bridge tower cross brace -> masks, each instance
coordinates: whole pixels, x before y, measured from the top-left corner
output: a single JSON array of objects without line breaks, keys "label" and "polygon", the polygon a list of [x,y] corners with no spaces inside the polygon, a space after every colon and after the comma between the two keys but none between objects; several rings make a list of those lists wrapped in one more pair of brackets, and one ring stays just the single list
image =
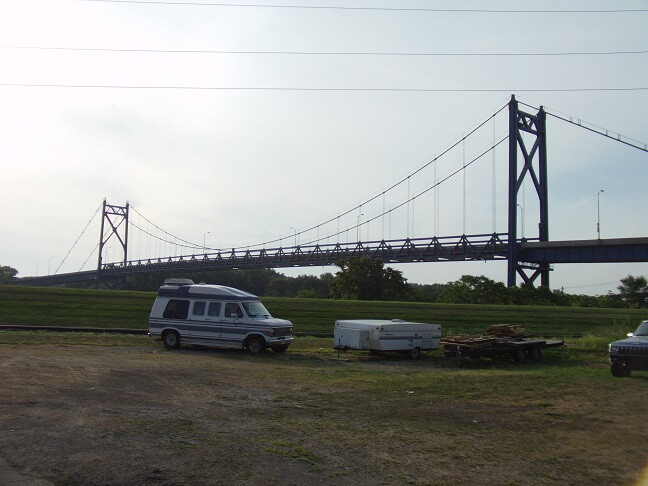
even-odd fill
[{"label": "bridge tower cross brace", "polygon": [[[542,106],[535,115],[520,111],[518,101],[512,95],[509,105],[509,176],[508,199],[508,240],[509,244],[507,286],[516,286],[516,278],[519,273],[525,283],[533,285],[537,278],[540,277],[541,285],[549,288],[549,265],[545,263],[534,266],[526,265],[518,260],[519,246],[517,235],[517,217],[518,193],[526,177],[531,179],[539,200],[539,218],[538,233],[539,241],[548,241],[548,206],[546,130],[546,113]],[[522,135],[527,134],[527,139],[533,140],[530,150]],[[521,155],[522,169],[518,169],[518,155]],[[533,160],[537,158],[537,172]],[[525,270],[532,270],[530,277]]]},{"label": "bridge tower cross brace", "polygon": [[[103,266],[102,256],[104,247],[111,237],[115,237],[122,248],[123,252],[123,263],[125,267],[128,260],[129,203],[127,201],[125,206],[109,205],[104,197],[103,203],[102,218],[99,247],[98,262],[96,280],[96,288],[99,288],[101,278],[102,264]],[[108,231],[106,231],[106,222],[108,222]]]}]

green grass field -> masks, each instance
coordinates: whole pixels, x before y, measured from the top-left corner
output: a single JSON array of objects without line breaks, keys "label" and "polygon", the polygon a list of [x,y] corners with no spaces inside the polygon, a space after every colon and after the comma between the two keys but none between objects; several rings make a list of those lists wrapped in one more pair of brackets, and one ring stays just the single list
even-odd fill
[{"label": "green grass field", "polygon": [[[560,337],[593,334],[618,335],[634,329],[641,320],[648,318],[648,311],[639,309],[614,309],[520,306],[468,305],[401,302],[351,301],[268,297],[262,299],[273,316],[292,320],[298,333],[331,333],[335,319],[368,318],[392,319],[397,318],[419,322],[442,323],[445,335],[461,333],[479,333],[492,324],[519,324],[525,326],[529,334]],[[148,315],[156,294],[151,292],[109,291],[0,286],[0,325],[44,325],[78,327],[112,327],[134,329],[148,328]]]}]

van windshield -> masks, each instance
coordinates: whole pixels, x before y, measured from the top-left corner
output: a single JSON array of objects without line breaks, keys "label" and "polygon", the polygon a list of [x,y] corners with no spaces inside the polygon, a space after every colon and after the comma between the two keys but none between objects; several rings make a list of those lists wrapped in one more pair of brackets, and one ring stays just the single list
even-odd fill
[{"label": "van windshield", "polygon": [[248,302],[243,302],[242,304],[246,312],[250,318],[267,318],[271,317],[268,311],[263,304],[259,301],[252,301]]}]

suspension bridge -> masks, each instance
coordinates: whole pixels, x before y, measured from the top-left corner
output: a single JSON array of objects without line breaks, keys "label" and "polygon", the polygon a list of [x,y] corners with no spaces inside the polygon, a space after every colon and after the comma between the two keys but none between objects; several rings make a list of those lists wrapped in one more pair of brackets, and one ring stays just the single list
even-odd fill
[{"label": "suspension bridge", "polygon": [[[16,279],[17,284],[42,286],[90,282],[99,283],[124,282],[127,277],[155,273],[175,274],[192,271],[322,266],[333,265],[341,259],[367,257],[378,258],[388,264],[399,263],[507,260],[507,285],[516,286],[519,277],[523,283],[548,286],[552,265],[559,263],[611,263],[648,261],[648,237],[604,239],[596,239],[561,241],[550,241],[547,166],[547,139],[546,120],[549,116],[647,153],[647,145],[574,118],[549,112],[520,102],[513,95],[510,101],[442,153],[392,185],[356,206],[317,224],[292,234],[249,245],[226,248],[213,248],[178,237],[164,230],[130,204],[114,205],[105,200],[95,214],[102,210],[99,242],[89,257],[97,255],[96,269]],[[493,232],[466,233],[466,170],[502,146],[508,146],[507,207],[507,232],[497,232],[493,208]],[[463,175],[463,231],[461,235],[439,236],[440,188],[448,181]],[[503,136],[497,137],[494,130],[492,143],[469,158],[466,157],[466,141],[508,107],[507,129]],[[424,197],[431,197],[434,205],[434,237],[413,237],[410,233],[414,218],[414,202]],[[528,207],[524,190],[525,185],[531,188],[538,212],[538,234],[527,238],[524,234],[524,210]],[[462,164],[441,177],[437,177],[437,163],[452,151],[463,149]],[[406,211],[407,235],[391,238],[391,221],[398,211]],[[412,193],[410,186],[414,178],[430,167],[434,170],[433,183]],[[386,206],[387,195],[406,186],[407,195],[402,202]],[[156,242],[157,255],[142,256],[141,246],[144,236]],[[369,238],[368,224],[379,224],[381,238]],[[363,208],[378,205],[378,210],[363,220]],[[109,259],[107,250],[109,242],[117,249],[118,258]],[[493,154],[493,207],[496,198],[495,159]],[[132,242],[133,234],[138,235],[137,245]],[[292,238],[293,244],[284,245],[284,241]],[[518,208],[521,213],[521,229],[518,220]],[[309,240],[298,244],[297,237]]]}]

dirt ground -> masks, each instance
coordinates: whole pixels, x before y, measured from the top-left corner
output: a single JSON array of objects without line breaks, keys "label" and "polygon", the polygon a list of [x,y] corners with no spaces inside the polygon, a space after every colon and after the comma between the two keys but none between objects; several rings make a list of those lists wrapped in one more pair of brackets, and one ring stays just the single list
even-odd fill
[{"label": "dirt ground", "polygon": [[648,435],[647,409],[648,379],[633,380],[631,396],[609,396],[615,381],[580,402],[571,393],[528,399],[528,390],[504,400],[496,395],[484,397],[477,384],[474,392],[464,389],[454,398],[448,370],[425,363],[399,362],[339,363],[310,356],[288,358],[271,353],[255,358],[240,352],[186,349],[166,351],[159,342],[132,346],[22,344],[0,345],[0,428],[0,484],[35,485],[48,484],[71,485],[336,484],[636,484],[647,457]]}]

